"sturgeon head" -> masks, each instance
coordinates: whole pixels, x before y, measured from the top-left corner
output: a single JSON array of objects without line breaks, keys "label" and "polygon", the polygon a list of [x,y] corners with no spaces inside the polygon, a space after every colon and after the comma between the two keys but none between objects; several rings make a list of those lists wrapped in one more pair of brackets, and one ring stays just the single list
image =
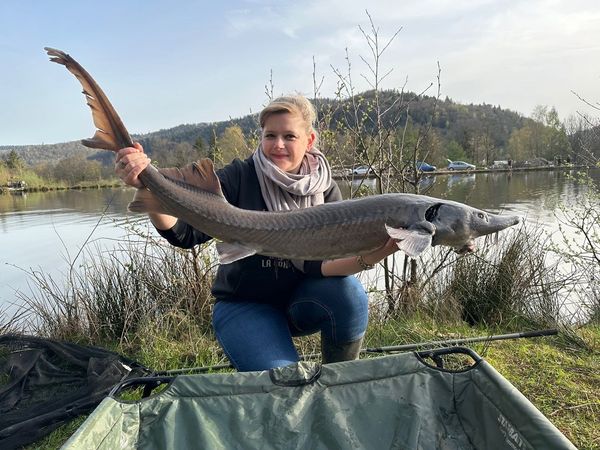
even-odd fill
[{"label": "sturgeon head", "polygon": [[432,245],[444,245],[454,247],[458,253],[465,253],[475,251],[475,238],[497,232],[519,223],[521,219],[517,216],[513,216],[492,214],[457,202],[443,202],[434,205],[427,209],[425,216],[426,220],[436,227],[432,240]]},{"label": "sturgeon head", "polygon": [[498,232],[511,226],[517,225],[520,221],[519,216],[498,215],[489,213],[458,202],[440,200],[431,198],[434,202],[424,206],[419,215],[421,220],[406,229],[400,229],[386,226],[386,230],[391,238],[395,239],[399,248],[412,257],[417,256],[430,246],[441,245],[452,247],[460,254],[472,252],[476,249],[475,238]]}]

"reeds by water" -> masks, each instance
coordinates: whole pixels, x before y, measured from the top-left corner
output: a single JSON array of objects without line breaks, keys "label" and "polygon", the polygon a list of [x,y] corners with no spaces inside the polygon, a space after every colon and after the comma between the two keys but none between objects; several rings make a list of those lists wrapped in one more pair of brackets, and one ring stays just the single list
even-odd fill
[{"label": "reeds by water", "polygon": [[[31,293],[20,292],[18,296],[23,307],[17,315],[1,326],[12,331],[19,329],[54,338],[96,344],[115,343],[119,346],[135,345],[151,331],[176,339],[182,336],[200,335],[212,340],[210,320],[212,304],[210,289],[213,280],[215,260],[211,247],[195,250],[176,249],[150,236],[141,237],[132,232],[132,238],[122,241],[116,249],[107,252],[98,247],[86,250],[63,280],[56,280],[44,273],[31,271]],[[549,260],[544,238],[523,226],[515,232],[503,234],[498,243],[482,245],[476,254],[459,257],[449,254],[446,249],[433,251],[430,255],[431,261],[420,264],[419,283],[411,286],[399,286],[397,302],[400,306],[388,319],[398,320],[399,316],[421,316],[501,329],[548,327],[572,323],[572,317],[564,317],[564,293],[579,281],[574,274],[566,274],[559,270],[560,260]],[[374,307],[373,319],[386,318]]]}]

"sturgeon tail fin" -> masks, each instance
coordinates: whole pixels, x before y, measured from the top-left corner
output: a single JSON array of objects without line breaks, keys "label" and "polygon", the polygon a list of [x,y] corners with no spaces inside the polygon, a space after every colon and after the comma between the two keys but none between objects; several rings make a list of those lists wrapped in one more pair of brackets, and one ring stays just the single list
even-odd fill
[{"label": "sturgeon tail fin", "polygon": [[62,51],[52,48],[46,47],[44,48],[49,56],[51,61],[63,65],[75,76],[82,86],[83,90],[82,92],[85,96],[92,113],[93,122],[97,129],[93,137],[81,141],[84,146],[92,148],[116,151],[122,148],[133,146],[133,142],[128,132],[116,111],[100,87],[86,70],[76,61],[69,55]]}]

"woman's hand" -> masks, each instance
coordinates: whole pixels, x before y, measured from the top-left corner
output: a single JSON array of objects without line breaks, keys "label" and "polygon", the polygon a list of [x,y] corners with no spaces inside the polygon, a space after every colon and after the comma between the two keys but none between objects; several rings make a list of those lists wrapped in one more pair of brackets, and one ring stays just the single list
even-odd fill
[{"label": "woman's hand", "polygon": [[[138,177],[141,172],[149,165],[151,161],[144,152],[141,144],[135,142],[133,147],[128,147],[120,149],[117,153],[115,164],[115,172],[120,179],[125,183],[133,187],[140,189],[144,189],[145,187]],[[177,223],[177,218],[169,215],[158,213],[148,213],[149,218],[156,228],[163,230],[167,230],[173,227]]]},{"label": "woman's hand", "polygon": [[115,173],[125,184],[138,188],[143,188],[144,186],[137,176],[149,165],[151,161],[144,152],[142,145],[135,141],[134,147],[127,147],[120,150],[117,153],[115,164]]},{"label": "woman's hand", "polygon": [[[344,276],[357,273],[363,270],[363,268],[358,261],[358,257],[351,257],[339,259],[323,261],[321,268],[322,276]],[[362,256],[363,264],[372,265],[376,264],[388,256],[399,250],[395,240],[389,238],[385,245],[371,253]]]},{"label": "woman's hand", "polygon": [[388,256],[392,255],[394,253],[399,250],[399,249],[395,240],[390,238],[385,245],[371,253],[363,256],[362,260],[367,264],[372,265],[376,264]]}]

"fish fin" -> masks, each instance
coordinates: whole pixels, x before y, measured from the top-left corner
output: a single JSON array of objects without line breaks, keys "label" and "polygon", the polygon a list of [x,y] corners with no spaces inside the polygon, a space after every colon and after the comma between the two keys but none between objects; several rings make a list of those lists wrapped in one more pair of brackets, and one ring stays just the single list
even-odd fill
[{"label": "fish fin", "polygon": [[181,168],[167,168],[159,169],[159,172],[169,179],[182,182],[223,197],[220,182],[215,172],[212,160],[205,158],[187,165]]},{"label": "fish fin", "polygon": [[59,50],[47,47],[44,48],[49,56],[51,61],[65,66],[77,79],[81,84],[83,89],[83,93],[92,112],[92,118],[97,130],[92,138],[81,140],[82,144],[86,147],[116,151],[124,147],[129,147],[133,146],[133,142],[128,132],[117,113],[100,87],[85,69],[69,55]]},{"label": "fish fin", "polygon": [[405,252],[410,257],[414,258],[418,256],[429,247],[431,246],[432,240],[432,234],[423,231],[399,228],[394,228],[386,225],[386,230],[389,236],[396,241],[398,248]]},{"label": "fish fin", "polygon": [[217,251],[219,258],[220,264],[229,264],[236,261],[256,254],[256,250],[242,245],[224,242],[218,242],[216,245]]},{"label": "fish fin", "polygon": [[128,208],[129,212],[144,213],[149,213],[170,214],[158,199],[149,190],[145,189],[137,189],[133,200],[129,203]]}]

